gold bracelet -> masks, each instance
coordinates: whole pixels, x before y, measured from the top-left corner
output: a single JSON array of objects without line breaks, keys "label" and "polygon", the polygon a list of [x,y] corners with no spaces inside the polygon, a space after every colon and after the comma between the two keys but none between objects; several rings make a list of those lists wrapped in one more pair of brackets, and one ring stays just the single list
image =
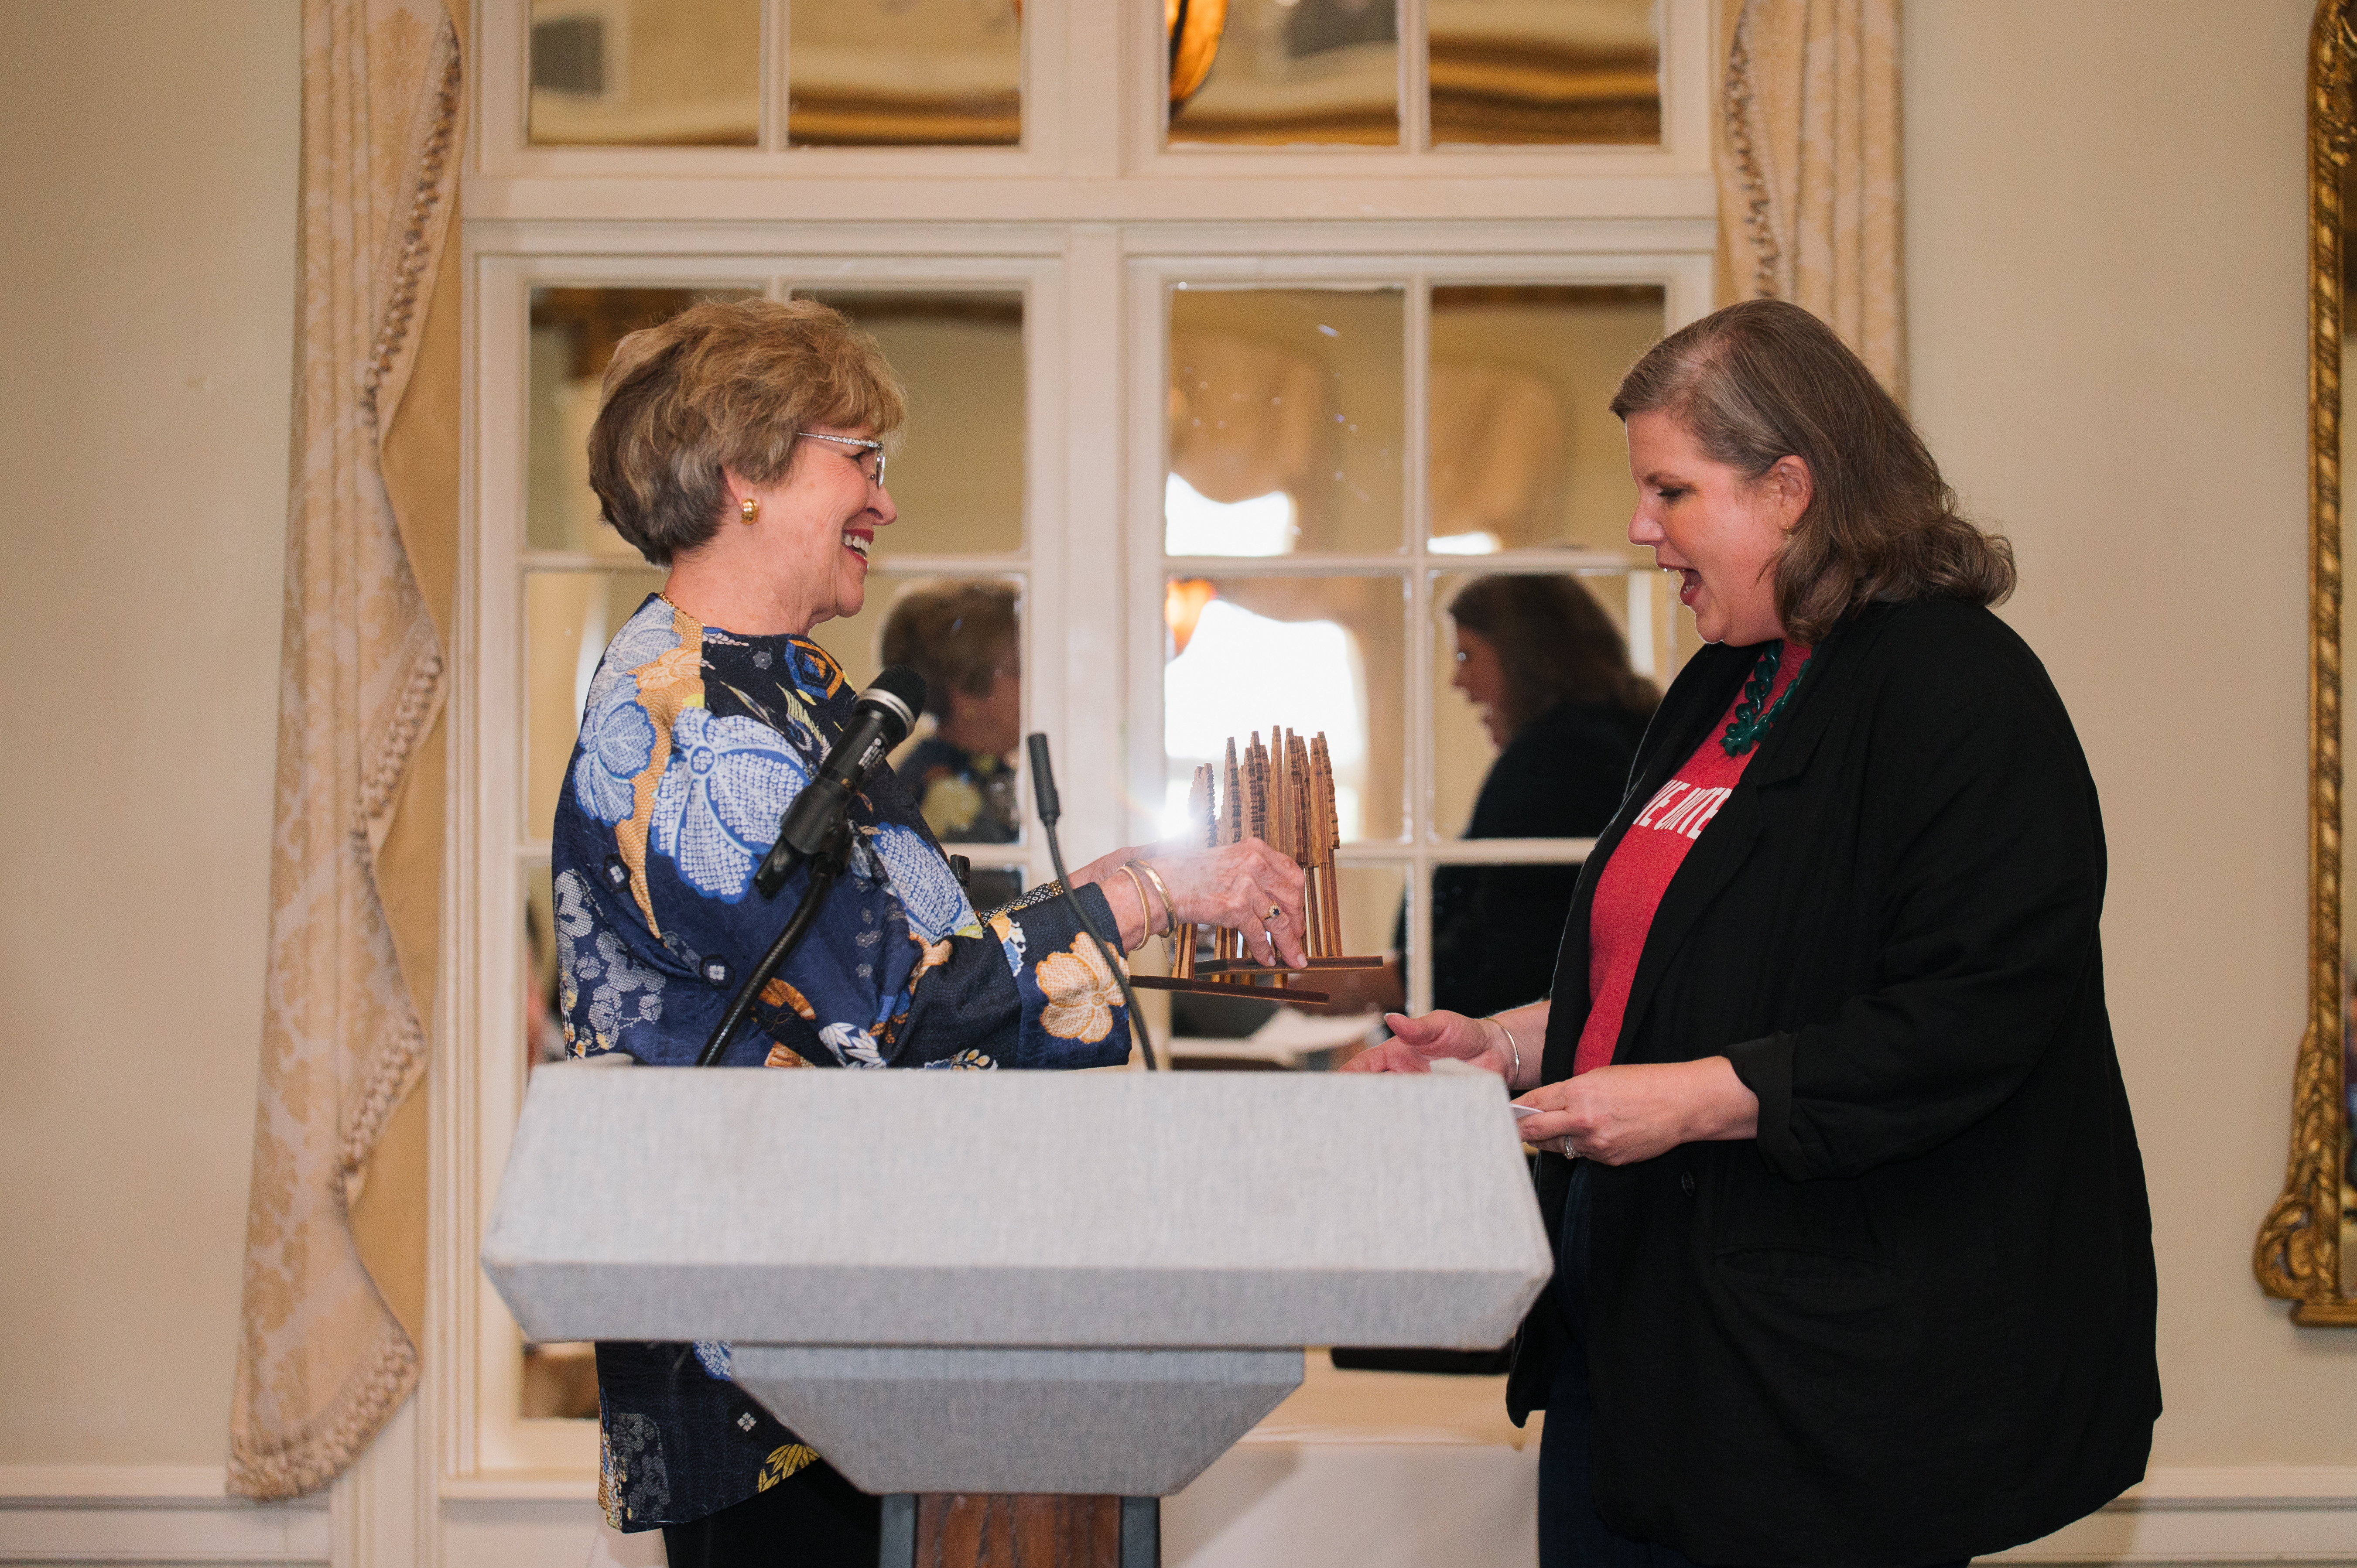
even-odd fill
[{"label": "gold bracelet", "polygon": [[1166,911],[1167,924],[1162,935],[1167,938],[1174,934],[1178,924],[1174,905],[1166,884],[1150,864],[1142,860],[1135,860],[1125,864],[1144,875],[1152,884]]},{"label": "gold bracelet", "polygon": [[1518,1041],[1510,1027],[1503,1019],[1495,1015],[1484,1015],[1484,1021],[1496,1023],[1508,1038],[1512,1056],[1512,1064],[1507,1081],[1511,1092],[1517,1085],[1521,1069],[1521,1058]]},{"label": "gold bracelet", "polygon": [[1144,885],[1128,864],[1116,868],[1130,878],[1140,902],[1145,936],[1154,935],[1151,921],[1153,906]]}]

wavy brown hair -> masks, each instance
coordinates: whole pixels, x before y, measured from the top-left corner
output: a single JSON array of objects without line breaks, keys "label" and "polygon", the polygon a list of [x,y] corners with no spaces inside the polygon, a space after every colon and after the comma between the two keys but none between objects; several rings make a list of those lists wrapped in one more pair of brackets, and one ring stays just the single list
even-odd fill
[{"label": "wavy brown hair", "polygon": [[601,404],[588,440],[589,476],[606,520],[652,564],[662,565],[707,541],[721,524],[728,467],[760,486],[773,483],[787,471],[799,446],[796,431],[818,424],[866,429],[881,440],[897,429],[905,417],[905,395],[873,338],[836,311],[814,301],[755,298],[704,302],[622,338],[602,378]]},{"label": "wavy brown hair", "polygon": [[1504,683],[1499,714],[1511,736],[1556,703],[1567,701],[1614,705],[1641,719],[1650,715],[1660,700],[1656,687],[1631,668],[1626,642],[1605,612],[1576,578],[1560,575],[1498,575],[1477,577],[1450,599],[1448,613],[1458,627],[1487,639],[1497,651]]},{"label": "wavy brown hair", "polygon": [[1704,455],[1757,482],[1785,455],[1800,456],[1813,477],[1812,500],[1772,560],[1773,586],[1778,616],[1793,641],[1813,646],[1864,604],[1947,597],[1994,606],[2011,595],[2018,576],[2010,542],[1983,531],[1959,514],[1954,493],[1905,413],[1861,360],[1816,317],[1791,302],[1759,298],[1722,308],[1662,340],[1627,373],[1610,406],[1617,416],[1665,412],[1689,430]]},{"label": "wavy brown hair", "polygon": [[1013,584],[990,579],[927,585],[909,590],[893,605],[880,635],[880,651],[884,664],[907,664],[922,675],[940,712],[946,712],[946,693],[953,688],[974,697],[988,695],[999,667],[1019,646],[1018,593]]}]

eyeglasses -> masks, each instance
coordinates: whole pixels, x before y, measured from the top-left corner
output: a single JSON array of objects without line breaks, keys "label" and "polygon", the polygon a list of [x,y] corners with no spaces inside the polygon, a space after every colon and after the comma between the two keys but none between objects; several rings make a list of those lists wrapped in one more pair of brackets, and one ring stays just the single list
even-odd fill
[{"label": "eyeglasses", "polygon": [[872,439],[845,437],[812,431],[797,430],[794,435],[845,446],[866,448],[876,454],[876,465],[872,474],[865,474],[870,482],[878,489],[883,488],[885,481],[886,453],[882,442]]}]

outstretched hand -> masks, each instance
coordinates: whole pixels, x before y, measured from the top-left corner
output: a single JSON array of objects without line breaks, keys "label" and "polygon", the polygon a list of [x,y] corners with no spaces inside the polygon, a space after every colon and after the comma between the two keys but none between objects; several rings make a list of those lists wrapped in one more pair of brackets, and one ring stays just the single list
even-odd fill
[{"label": "outstretched hand", "polygon": [[1429,1073],[1433,1060],[1447,1058],[1459,1060],[1506,1078],[1512,1063],[1497,1029],[1466,1015],[1442,1010],[1414,1017],[1397,1012],[1384,1015],[1394,1037],[1358,1055],[1340,1069],[1343,1071]]}]

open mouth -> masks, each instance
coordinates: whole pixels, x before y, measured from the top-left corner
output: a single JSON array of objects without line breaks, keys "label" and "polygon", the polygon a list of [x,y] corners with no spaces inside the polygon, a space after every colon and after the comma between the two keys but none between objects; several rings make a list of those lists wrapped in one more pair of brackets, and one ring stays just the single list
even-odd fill
[{"label": "open mouth", "polygon": [[860,532],[845,531],[841,536],[843,544],[865,561],[869,560],[872,545],[872,536]]}]

